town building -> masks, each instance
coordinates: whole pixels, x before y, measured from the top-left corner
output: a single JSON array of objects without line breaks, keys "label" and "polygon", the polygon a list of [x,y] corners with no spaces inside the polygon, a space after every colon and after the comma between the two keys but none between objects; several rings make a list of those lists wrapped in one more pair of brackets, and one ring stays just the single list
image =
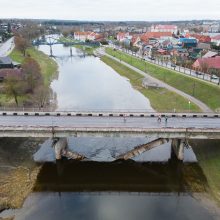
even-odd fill
[{"label": "town building", "polygon": [[184,48],[189,48],[198,46],[197,45],[197,40],[194,38],[179,38],[179,40],[178,45]]},{"label": "town building", "polygon": [[178,30],[177,26],[175,25],[152,25],[150,29],[151,32],[170,32],[176,34],[177,34]]},{"label": "town building", "polygon": [[220,46],[220,35],[217,35],[211,38],[211,42],[215,44],[216,46]]}]

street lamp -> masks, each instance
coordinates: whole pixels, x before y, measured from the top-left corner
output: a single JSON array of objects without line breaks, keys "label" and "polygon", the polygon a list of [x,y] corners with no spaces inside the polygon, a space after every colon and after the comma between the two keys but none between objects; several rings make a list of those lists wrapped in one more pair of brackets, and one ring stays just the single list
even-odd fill
[{"label": "street lamp", "polygon": [[190,111],[191,105],[190,107],[191,103],[189,100],[188,103],[189,107],[188,105],[189,109],[189,113]]}]

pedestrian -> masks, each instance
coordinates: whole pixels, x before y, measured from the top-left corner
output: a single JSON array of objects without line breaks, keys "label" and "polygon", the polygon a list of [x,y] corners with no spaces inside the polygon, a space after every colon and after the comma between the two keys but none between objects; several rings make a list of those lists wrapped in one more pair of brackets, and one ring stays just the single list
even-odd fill
[{"label": "pedestrian", "polygon": [[158,115],[158,118],[157,120],[160,124],[161,120],[161,115]]},{"label": "pedestrian", "polygon": [[166,124],[168,120],[168,116],[166,114],[165,118],[165,122]]},{"label": "pedestrian", "polygon": [[126,117],[124,113],[123,118],[125,123],[126,121]]}]

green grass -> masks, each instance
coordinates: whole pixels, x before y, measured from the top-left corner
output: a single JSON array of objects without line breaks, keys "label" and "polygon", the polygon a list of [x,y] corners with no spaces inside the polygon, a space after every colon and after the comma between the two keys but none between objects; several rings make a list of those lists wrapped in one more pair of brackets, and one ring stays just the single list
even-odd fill
[{"label": "green grass", "polygon": [[[44,80],[45,85],[49,86],[51,82],[57,75],[58,70],[58,66],[56,62],[48,56],[42,52],[38,50],[33,47],[27,49],[26,54],[28,54],[39,63],[42,73]],[[10,55],[11,59],[17,62],[22,63],[24,63],[23,62],[25,58],[20,51],[14,49]]]},{"label": "green grass", "polygon": [[[105,63],[110,66],[117,72],[121,75],[124,76],[129,79],[133,87],[139,91],[150,100],[151,106],[157,111],[173,111],[175,108],[177,112],[187,112],[189,109],[188,104],[188,100],[177,94],[166,89],[162,88],[146,88],[142,87],[142,81],[144,78],[142,75],[134,71],[122,64],[106,56],[105,56],[100,59]],[[196,112],[200,112],[200,109],[196,105],[192,103],[191,107],[191,111]]]},{"label": "green grass", "polygon": [[115,51],[111,48],[107,48],[106,51],[107,53],[120,59],[127,63],[128,63],[143,71],[145,71],[145,64],[147,73],[160,80],[190,95],[193,95],[193,89],[194,91],[194,97],[200,100],[206,104],[208,106],[215,111],[220,111],[220,87],[216,85],[213,85],[207,82],[202,81],[188,76],[183,75],[171,70],[149,63],[137,58],[131,56],[120,51]]},{"label": "green grass", "polygon": [[74,45],[74,47],[80,49],[81,50],[85,50],[85,53],[88,55],[94,55],[94,50],[95,50],[99,47],[95,46],[94,47],[92,46],[77,45]]},{"label": "green grass", "polygon": [[67,37],[62,37],[64,36],[60,37],[58,41],[62,43],[71,43],[78,42],[80,41]]},{"label": "green grass", "polygon": [[207,179],[211,192],[212,196],[220,203],[220,174],[219,169],[220,171],[220,142],[217,140],[204,140],[198,141],[197,139],[196,143],[192,144],[193,148],[194,151],[197,157],[199,165],[200,165]]},{"label": "green grass", "polygon": [[[5,94],[0,94],[0,106],[7,106],[14,105],[15,101],[14,98],[10,97]],[[27,100],[28,98],[28,96],[24,96],[26,95],[22,96],[18,96],[18,101],[19,103]]]}]

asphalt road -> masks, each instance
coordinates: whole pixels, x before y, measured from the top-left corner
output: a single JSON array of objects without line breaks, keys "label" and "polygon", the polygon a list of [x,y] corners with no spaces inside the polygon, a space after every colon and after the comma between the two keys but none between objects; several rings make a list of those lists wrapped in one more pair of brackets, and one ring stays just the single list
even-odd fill
[{"label": "asphalt road", "polygon": [[123,117],[98,117],[92,116],[94,117],[66,116],[0,116],[0,127],[22,126],[35,127],[48,127],[52,126],[74,128],[134,128],[159,128],[163,127],[176,128],[220,128],[220,118],[185,118],[179,117],[171,118],[173,117],[168,118],[167,123],[163,117],[161,122],[157,122],[157,117],[151,118],[153,117],[126,117],[125,121]]},{"label": "asphalt road", "polygon": [[13,37],[11,38],[2,44],[0,46],[0,57],[8,56],[10,54],[14,47],[14,39]]}]

